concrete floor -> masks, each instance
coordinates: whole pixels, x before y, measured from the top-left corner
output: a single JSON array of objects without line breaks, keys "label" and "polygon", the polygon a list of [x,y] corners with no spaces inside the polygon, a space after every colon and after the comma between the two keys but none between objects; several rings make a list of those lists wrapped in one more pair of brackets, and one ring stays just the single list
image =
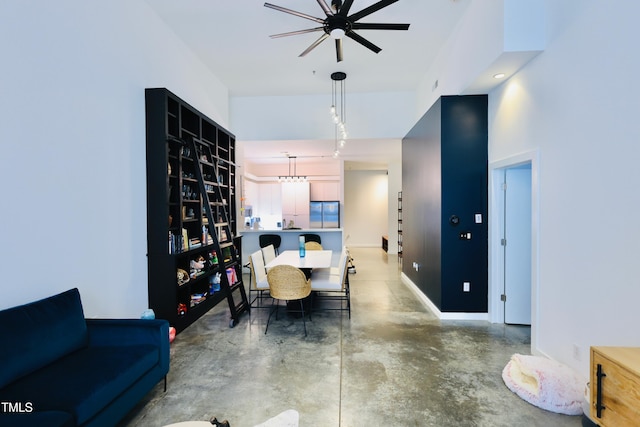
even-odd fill
[{"label": "concrete floor", "polygon": [[188,420],[228,419],[232,427],[250,427],[290,408],[300,412],[300,427],[421,426],[510,426],[581,426],[581,417],[559,415],[539,409],[523,401],[505,387],[500,373],[513,353],[530,354],[530,328],[475,321],[440,321],[424,307],[400,280],[397,257],[373,248],[355,248],[351,252],[358,271],[350,277],[352,296],[352,318],[339,311],[314,312],[305,338],[301,319],[288,317],[283,310],[279,319],[271,321],[268,334],[264,334],[268,310],[255,310],[244,316],[235,328],[229,328],[228,306],[222,303],[177,336],[171,347],[171,364],[166,394],[159,383],[119,426],[158,426]]}]

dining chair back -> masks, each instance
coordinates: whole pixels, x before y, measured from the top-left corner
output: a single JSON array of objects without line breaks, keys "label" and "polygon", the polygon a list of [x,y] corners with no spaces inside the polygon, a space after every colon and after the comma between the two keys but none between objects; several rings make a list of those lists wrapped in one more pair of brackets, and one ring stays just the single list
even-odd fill
[{"label": "dining chair back", "polygon": [[313,241],[309,241],[305,243],[305,250],[323,250],[323,248],[321,244],[317,242]]},{"label": "dining chair back", "polygon": [[[262,308],[261,303],[265,292],[269,290],[269,285],[262,252],[260,250],[251,254],[249,258],[250,276],[249,298],[251,306],[255,306],[255,308]],[[255,297],[252,296],[255,292]],[[257,301],[257,305],[253,305],[256,303]]]},{"label": "dining chair back", "polygon": [[287,301],[293,301],[298,300],[300,304],[300,312],[302,316],[305,334],[306,337],[307,335],[304,306],[303,299],[307,297],[311,294],[311,282],[306,278],[304,273],[299,268],[289,265],[279,265],[269,269],[267,276],[267,280],[269,284],[270,294],[272,298],[276,301],[275,309],[270,313],[265,330],[266,335],[270,319],[274,312],[276,313],[276,319],[280,300]]},{"label": "dining chair back", "polygon": [[262,248],[261,250],[265,266],[270,262],[276,258],[276,254],[274,246],[271,244],[267,246]]},{"label": "dining chair back", "polygon": [[279,252],[279,248],[281,244],[281,236],[274,234],[260,234],[259,237],[259,247],[263,248],[269,245],[273,245],[276,254],[280,253]]}]

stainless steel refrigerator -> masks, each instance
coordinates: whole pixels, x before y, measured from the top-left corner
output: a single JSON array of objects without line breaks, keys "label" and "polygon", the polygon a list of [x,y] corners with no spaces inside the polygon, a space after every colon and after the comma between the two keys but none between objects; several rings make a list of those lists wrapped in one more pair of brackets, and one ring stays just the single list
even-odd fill
[{"label": "stainless steel refrigerator", "polygon": [[310,228],[339,228],[340,224],[339,201],[312,201],[310,204]]}]

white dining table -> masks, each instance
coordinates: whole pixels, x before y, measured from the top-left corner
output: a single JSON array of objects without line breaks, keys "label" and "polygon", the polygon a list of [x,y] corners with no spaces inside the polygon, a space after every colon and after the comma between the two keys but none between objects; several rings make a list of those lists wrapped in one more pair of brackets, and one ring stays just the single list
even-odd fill
[{"label": "white dining table", "polygon": [[282,252],[265,266],[268,269],[278,265],[291,265],[295,267],[303,269],[326,268],[330,268],[332,259],[332,250],[314,250],[306,251],[305,257],[300,257],[298,250],[287,250]]}]

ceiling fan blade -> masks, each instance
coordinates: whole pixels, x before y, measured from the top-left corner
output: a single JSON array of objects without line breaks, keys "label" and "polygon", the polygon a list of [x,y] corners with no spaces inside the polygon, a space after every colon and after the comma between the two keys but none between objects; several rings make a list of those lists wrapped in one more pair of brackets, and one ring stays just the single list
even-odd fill
[{"label": "ceiling fan blade", "polygon": [[341,62],[343,59],[342,43],[342,39],[337,39],[335,40],[336,52],[337,62]]},{"label": "ceiling fan blade", "polygon": [[362,23],[354,22],[352,25],[352,29],[357,30],[408,30],[410,24],[405,24],[383,23]]},{"label": "ceiling fan blade", "polygon": [[325,0],[317,0],[318,3],[323,10],[325,12],[326,16],[333,16],[334,14],[330,7],[326,2]]},{"label": "ceiling fan blade", "polygon": [[303,52],[298,57],[302,57],[306,55],[316,47],[327,38],[329,37],[329,34],[324,33],[320,38],[319,38]]},{"label": "ceiling fan blade", "polygon": [[347,17],[347,16],[352,5],[353,4],[353,0],[345,0],[339,10],[339,15],[344,16],[342,17]]},{"label": "ceiling fan blade", "polygon": [[297,16],[303,18],[311,20],[315,22],[323,24],[324,20],[319,18],[289,9],[279,6],[268,3],[264,3],[265,7],[269,8]]},{"label": "ceiling fan blade", "polygon": [[380,52],[382,49],[352,31],[348,31],[345,36],[347,36],[376,53],[376,54]]},{"label": "ceiling fan blade", "polygon": [[399,0],[380,0],[380,1],[348,17],[351,22],[354,22],[379,10],[392,4]]},{"label": "ceiling fan blade", "polygon": [[302,30],[301,30],[283,33],[275,34],[268,36],[271,38],[277,38],[289,36],[302,34],[320,31],[324,30],[324,27],[318,27],[314,28]]}]

